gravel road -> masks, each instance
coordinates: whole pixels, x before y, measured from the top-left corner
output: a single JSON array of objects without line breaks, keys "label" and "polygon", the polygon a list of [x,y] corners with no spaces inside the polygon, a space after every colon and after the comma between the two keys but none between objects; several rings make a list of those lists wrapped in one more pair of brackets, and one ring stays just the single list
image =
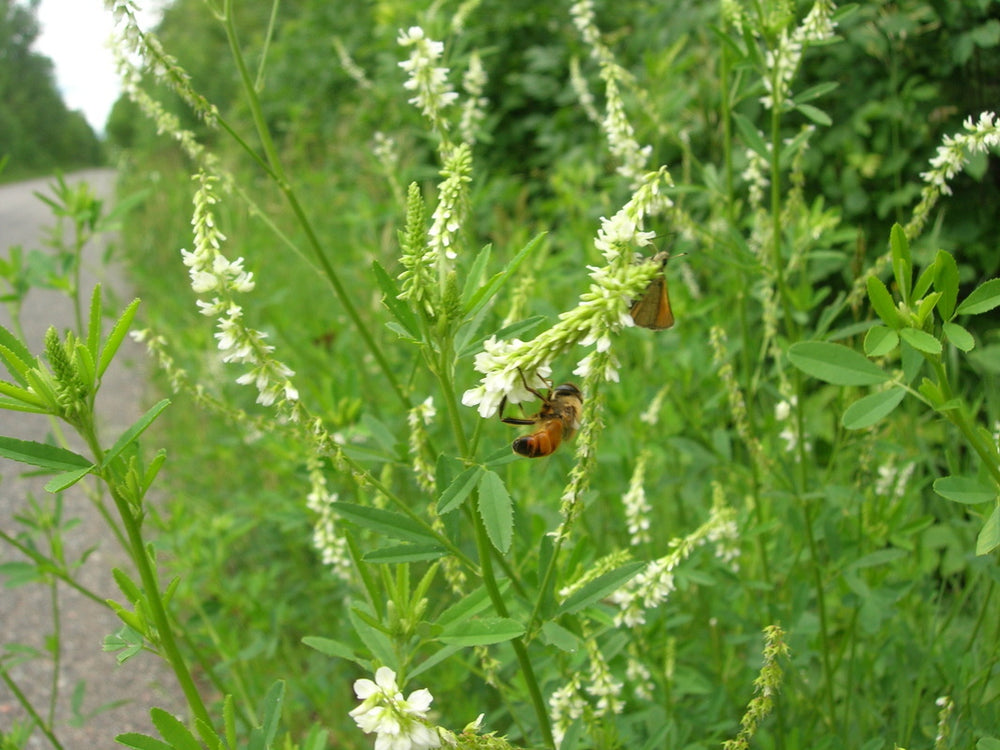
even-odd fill
[{"label": "gravel road", "polygon": [[[121,747],[113,739],[116,734],[129,731],[152,733],[148,708],[158,706],[177,711],[182,705],[170,673],[156,657],[144,653],[119,667],[114,655],[101,652],[102,639],[121,625],[113,614],[61,584],[58,598],[62,619],[62,658],[55,734],[66,750]],[[126,557],[89,501],[77,487],[64,494],[64,520],[77,519],[77,524],[65,534],[67,560],[76,560],[88,549],[97,547],[78,571],[78,580],[103,598],[122,599],[110,575],[111,567],[125,567]],[[105,378],[98,413],[105,442],[114,439],[153,402],[145,390],[143,350],[127,339]],[[55,181],[42,179],[0,186],[0,257],[6,257],[12,245],[42,249],[45,230],[55,222],[48,209],[33,193],[52,194],[47,187]],[[0,589],[0,640],[8,650],[15,642],[42,650],[53,630],[51,590],[40,584]],[[0,458],[0,526],[8,533],[21,531],[15,520],[31,497],[47,503],[52,498],[42,489],[45,479],[20,477],[21,466]],[[61,330],[72,326],[71,302],[57,292],[32,290],[22,313],[26,337],[33,352],[40,351],[45,330],[52,324]],[[87,301],[95,281],[100,281],[105,291],[113,290],[119,307],[133,296],[119,269],[101,262],[105,246],[92,246],[85,250],[82,286]],[[11,675],[43,714],[48,710],[52,670],[51,659],[38,659],[12,667]],[[51,428],[47,418],[3,410],[0,414],[0,434],[31,440],[46,440]],[[103,199],[113,198],[115,175],[112,170],[90,170],[67,176],[67,182],[86,180]],[[25,715],[11,691],[0,682],[0,732],[6,732]],[[81,711],[85,716],[108,704],[122,703],[89,719],[81,726],[74,726],[70,703],[75,686],[83,680],[87,685]],[[0,562],[22,561],[20,554],[0,543]],[[36,731],[27,747],[50,748],[48,740]],[[8,310],[0,308],[0,324],[10,325]],[[0,364],[0,379],[8,378]]]}]

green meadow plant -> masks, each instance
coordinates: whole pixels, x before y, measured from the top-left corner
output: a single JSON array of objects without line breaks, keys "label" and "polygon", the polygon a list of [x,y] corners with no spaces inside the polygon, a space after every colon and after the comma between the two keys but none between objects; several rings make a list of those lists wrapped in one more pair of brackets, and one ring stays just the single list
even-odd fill
[{"label": "green meadow plant", "polygon": [[[252,132],[199,95],[179,63],[136,23],[132,3],[116,0],[120,62],[128,96],[180,148],[192,173],[192,245],[180,253],[199,312],[212,321],[218,359],[239,371],[188,372],[165,320],[139,332],[176,395],[220,416],[241,436],[240,459],[265,466],[255,493],[295,505],[298,534],[307,516],[317,565],[268,577],[269,560],[227,562],[233,579],[250,585],[255,565],[270,588],[238,590],[241,600],[262,594],[280,627],[288,575],[315,576],[331,593],[322,617],[301,640],[331,677],[274,682],[262,692],[222,643],[252,636],[196,601],[190,624],[208,630],[220,654],[178,640],[165,592],[143,526],[147,490],[165,458],[143,463],[134,442],[167,405],[162,401],[109,449],[94,435],[92,457],[10,440],[7,454],[61,471],[53,489],[93,473],[110,488],[141,580],[115,575],[131,607],[115,606],[126,627],[110,642],[124,658],[143,646],[161,651],[175,669],[191,712],[180,719],[153,708],[159,738],[123,734],[118,741],[134,748],[277,747],[281,709],[306,694],[322,718],[282,747],[363,746],[367,733],[378,748],[727,746],[878,747],[888,736],[901,745],[959,734],[987,741],[996,728],[993,576],[982,561],[962,556],[970,520],[928,505],[920,490],[947,438],[903,403],[908,393],[951,422],[980,461],[974,474],[951,452],[955,470],[932,486],[962,507],[997,503],[997,440],[976,421],[981,395],[961,378],[976,335],[964,316],[988,313],[1000,300],[993,280],[960,298],[958,260],[940,251],[914,281],[911,245],[968,150],[996,146],[993,116],[986,114],[934,158],[912,224],[892,229],[889,254],[896,296],[880,278],[881,261],[849,277],[851,232],[840,227],[838,209],[806,194],[809,149],[831,118],[819,105],[837,82],[795,87],[809,53],[836,43],[836,27],[850,15],[830,2],[721,3],[704,75],[713,74],[717,154],[695,154],[690,134],[659,115],[655,105],[680,79],[641,78],[621,64],[590,0],[568,6],[565,25],[585,55],[571,61],[568,86],[601,135],[609,187],[584,196],[599,206],[584,237],[557,226],[508,247],[488,245],[478,153],[490,144],[485,52],[449,59],[449,45],[476,16],[473,2],[449,22],[433,12],[395,35],[404,81],[394,95],[412,105],[433,168],[423,182],[405,180],[395,133],[374,134],[373,159],[401,213],[394,251],[360,260],[324,233],[301,184],[308,177],[286,167],[262,101],[273,17],[254,73],[229,0],[211,6],[231,50]],[[0,351],[18,383],[6,385],[4,405],[33,404],[88,433],[98,377],[136,313],[132,304],[102,344],[99,293],[84,330],[46,343],[47,366],[9,335]],[[342,315],[332,368],[358,371],[349,407],[319,407],[301,352],[281,347],[282,330],[309,324],[256,315],[253,303],[285,253],[311,268]],[[578,433],[546,458],[513,456],[497,416],[526,420],[558,392],[563,372],[581,393]],[[150,93],[146,77],[167,86],[277,190],[287,213],[272,218],[232,156],[212,152]],[[667,333],[639,330],[631,304],[667,273],[681,322]],[[239,254],[244,238],[227,236],[232,204],[245,205],[271,234],[272,251],[258,262]],[[353,81],[367,89],[381,85],[337,43],[333,47]],[[843,386],[885,386],[829,418]],[[996,557],[996,510],[981,523],[976,550]],[[657,161],[657,133],[682,145],[675,169]],[[194,659],[212,684],[217,710],[189,679]],[[653,244],[662,233],[685,254],[664,266]],[[220,382],[252,387],[256,405],[246,405]],[[860,287],[881,323],[862,319]],[[345,674],[350,673],[358,704],[347,708]]]}]

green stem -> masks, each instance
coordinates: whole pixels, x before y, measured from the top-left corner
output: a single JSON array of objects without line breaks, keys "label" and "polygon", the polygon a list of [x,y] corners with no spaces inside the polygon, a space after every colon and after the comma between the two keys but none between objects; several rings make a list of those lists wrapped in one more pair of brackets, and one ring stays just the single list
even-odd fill
[{"label": "green stem", "polygon": [[835,707],[833,691],[833,672],[830,660],[831,645],[829,638],[828,621],[818,546],[813,531],[813,519],[810,509],[810,500],[799,498],[802,505],[807,542],[812,560],[812,570],[817,600],[817,605],[822,645],[821,649],[824,675],[824,691],[826,695],[827,707],[827,723],[828,727],[832,726],[835,713]]},{"label": "green stem", "polygon": [[21,543],[15,538],[0,530],[0,540],[16,549],[34,562],[36,566],[43,567],[46,574],[51,575],[69,586],[85,597],[101,607],[108,608],[107,601],[81,585],[70,576],[63,568],[57,567],[54,560],[45,556],[33,549]]},{"label": "green stem", "polygon": [[[522,636],[511,641],[537,718],[545,747],[556,748],[545,703]],[[496,612],[501,617],[509,617],[509,613],[496,580],[491,557],[491,545],[483,522],[479,513],[473,513],[476,544],[482,572],[482,580]],[[475,497],[478,503],[478,491]]]},{"label": "green stem", "polygon": [[172,668],[189,706],[195,717],[209,727],[213,726],[212,720],[205,706],[175,639],[172,625],[166,611],[156,575],[143,539],[140,524],[133,513],[129,501],[113,488],[111,493],[123,522],[130,545],[130,550],[133,561],[137,568],[146,594],[145,601],[157,632],[160,647],[165,658]]},{"label": "green stem", "polygon": [[63,746],[58,740],[51,730],[49,726],[37,712],[27,697],[10,677],[2,662],[0,662],[0,677],[14,696],[16,697],[19,703],[33,720],[35,725],[46,737],[55,750],[63,750]]},{"label": "green stem", "polygon": [[62,654],[63,650],[61,636],[61,613],[58,594],[58,585],[56,581],[52,581],[50,585],[50,600],[52,612],[53,631],[52,636],[53,651],[52,674],[48,713],[48,721],[50,725],[54,723],[59,691],[59,680],[61,673]]},{"label": "green stem", "polygon": [[722,134],[723,138],[722,151],[724,158],[724,166],[726,197],[725,213],[727,221],[730,226],[735,226],[734,209],[735,205],[734,194],[734,170],[732,156],[732,131],[730,91],[730,83],[729,79],[731,72],[730,52],[726,46],[722,44],[720,71],[720,119],[723,129]]},{"label": "green stem", "polygon": [[[1000,487],[1000,460],[992,443],[984,441],[968,411],[965,400],[961,400],[958,407],[939,412],[956,426],[982,461],[998,487]],[[943,364],[937,357],[928,357],[937,379],[937,383],[941,391],[945,404],[954,401],[953,391]]]},{"label": "green stem", "polygon": [[[450,342],[446,336],[440,348],[440,356],[432,369],[440,382],[449,418],[461,455],[468,457],[468,441],[459,415],[457,395],[455,391],[452,377],[453,369]],[[474,510],[470,514],[474,530],[481,578],[495,610],[500,617],[509,617],[509,612],[500,590],[493,566],[493,547],[480,514]],[[518,662],[533,706],[545,746],[549,748],[556,748],[544,699],[528,653],[524,636],[511,641]],[[477,490],[474,494],[476,505],[480,501]]]}]

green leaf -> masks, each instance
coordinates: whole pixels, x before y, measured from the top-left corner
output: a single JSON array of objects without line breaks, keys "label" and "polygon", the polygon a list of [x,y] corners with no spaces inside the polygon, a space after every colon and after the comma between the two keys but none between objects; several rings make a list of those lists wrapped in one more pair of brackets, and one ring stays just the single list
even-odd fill
[{"label": "green leaf", "polygon": [[73,452],[62,448],[32,441],[25,441],[7,437],[0,437],[0,456],[31,465],[60,472],[70,471],[85,467],[89,469],[94,466],[88,459]]},{"label": "green leaf", "polygon": [[886,372],[859,353],[842,345],[826,342],[799,342],[789,347],[788,356],[792,364],[807,374],[834,385],[855,386],[873,385],[888,381],[890,376]]},{"label": "green leaf", "polygon": [[459,645],[445,645],[439,649],[412,669],[407,671],[408,678],[411,679],[451,657],[451,656],[460,651],[463,647]]},{"label": "green leaf", "polygon": [[870,276],[867,281],[867,288],[869,299],[875,312],[886,325],[894,329],[902,327],[904,322],[886,285],[877,276]]},{"label": "green leaf", "polygon": [[341,516],[359,526],[390,537],[420,544],[436,544],[437,540],[431,532],[427,530],[416,521],[407,516],[390,511],[339,501],[330,504],[329,508]]},{"label": "green leaf", "polygon": [[579,637],[570,631],[554,622],[550,621],[543,624],[541,630],[544,642],[554,646],[562,651],[570,653],[577,651],[582,645]]},{"label": "green leaf", "polygon": [[[195,730],[198,734],[205,746],[211,750],[224,750],[226,746],[222,737],[216,732],[215,728],[198,718],[194,718],[193,722]],[[231,699],[231,695],[225,697]]]},{"label": "green leaf", "polygon": [[828,126],[832,125],[832,120],[828,114],[822,110],[812,105],[801,103],[796,103],[793,108],[797,110],[810,120],[815,123],[822,126]]},{"label": "green leaf", "polygon": [[502,553],[506,553],[510,547],[513,535],[513,508],[511,498],[500,476],[491,470],[484,469],[478,485],[479,493],[478,509],[488,535],[495,548]]},{"label": "green leaf", "polygon": [[983,484],[976,478],[967,476],[949,476],[936,479],[933,484],[934,491],[943,498],[958,503],[968,505],[977,505],[982,503],[995,501],[997,494],[996,489]]},{"label": "green leaf", "polygon": [[939,249],[935,261],[936,273],[934,283],[935,290],[941,294],[937,304],[939,314],[943,320],[948,321],[954,316],[959,286],[959,271],[954,257],[946,251]]},{"label": "green leaf", "polygon": [[890,237],[890,244],[893,272],[904,305],[910,306],[911,298],[910,294],[912,281],[912,264],[909,243],[902,227],[897,223],[892,226]]},{"label": "green leaf", "polygon": [[303,644],[318,651],[327,656],[352,662],[360,666],[367,671],[371,666],[370,659],[359,656],[349,645],[337,640],[315,636],[305,636],[302,640]]},{"label": "green leaf", "polygon": [[446,554],[447,550],[438,544],[405,544],[391,547],[378,549],[365,554],[362,559],[366,562],[377,564],[395,564],[438,559]]},{"label": "green leaf", "polygon": [[393,643],[383,631],[370,622],[371,615],[359,608],[363,605],[357,605],[350,608],[348,616],[355,631],[360,639],[377,661],[390,666],[396,663],[396,656]]},{"label": "green leaf", "polygon": [[197,739],[186,727],[182,722],[170,713],[162,709],[154,707],[150,713],[154,726],[166,742],[176,750],[202,750],[201,746]]},{"label": "green leaf", "polygon": [[272,748],[280,723],[283,701],[285,693],[285,681],[277,680],[271,686],[262,703],[261,710],[263,714],[263,722],[261,727],[263,744],[261,748]]},{"label": "green leaf", "polygon": [[84,467],[60,474],[50,480],[44,485],[44,489],[48,492],[54,494],[65,490],[78,482],[92,472],[95,467],[93,466]]},{"label": "green leaf", "polygon": [[977,538],[976,551],[976,555],[985,555],[994,551],[1000,544],[1000,506],[996,506],[993,511],[983,526]]},{"label": "green leaf", "polygon": [[945,322],[942,326],[943,333],[950,343],[960,350],[966,352],[971,351],[975,346],[975,342],[974,338],[970,332],[962,326],[952,322]]},{"label": "green leaf", "polygon": [[517,621],[510,618],[496,617],[485,617],[462,620],[443,630],[439,637],[440,641],[446,644],[467,647],[489,645],[508,641],[519,637],[525,633],[525,627]]},{"label": "green leaf", "polygon": [[733,113],[732,117],[747,147],[751,149],[767,162],[771,159],[770,151],[764,139],[754,123],[746,117],[737,113]]},{"label": "green leaf", "polygon": [[921,329],[925,327],[925,323],[930,317],[940,298],[940,293],[934,292],[929,294],[921,300],[917,308],[916,319],[914,327]]},{"label": "green leaf", "polygon": [[48,412],[48,407],[46,401],[33,392],[4,381],[0,381],[0,393],[21,402],[24,406],[31,407],[25,411],[38,411],[43,413]]},{"label": "green leaf", "polygon": [[958,307],[957,314],[979,314],[993,309],[1000,305],[1000,279],[992,279],[983,283],[969,294]]},{"label": "green leaf", "polygon": [[878,357],[885,356],[896,348],[899,343],[899,336],[894,330],[885,326],[873,326],[866,334],[864,341],[864,350],[866,355],[870,357]]},{"label": "green leaf", "polygon": [[624,565],[606,573],[587,583],[568,597],[559,609],[558,615],[572,614],[609,595],[618,589],[630,580],[646,566],[646,562],[636,561]]},{"label": "green leaf", "polygon": [[115,741],[124,746],[138,750],[172,750],[172,746],[152,737],[137,733],[124,733],[116,736]]},{"label": "green leaf", "polygon": [[899,332],[901,339],[919,351],[931,354],[940,354],[943,349],[941,342],[934,336],[924,331],[910,327],[904,327]]},{"label": "green leaf", "polygon": [[906,391],[899,386],[868,395],[851,404],[845,411],[842,417],[842,423],[845,428],[851,430],[863,429],[872,425],[884,418],[894,410],[904,398]]},{"label": "green leaf", "polygon": [[481,466],[471,466],[456,477],[442,493],[438,503],[437,511],[439,515],[444,515],[461,506],[476,485],[480,478],[480,474],[483,470]]},{"label": "green leaf", "polygon": [[[444,628],[461,621],[466,621],[492,605],[488,592],[483,585],[470,594],[461,598],[438,616],[434,623]],[[510,586],[510,580],[506,579],[499,582],[501,594],[505,594]]]},{"label": "green leaf", "polygon": [[475,292],[482,286],[492,253],[492,244],[487,244],[480,250],[468,272],[463,289],[461,299],[463,308],[467,308]]},{"label": "green leaf", "polygon": [[122,434],[111,448],[105,455],[103,465],[107,466],[114,460],[146,430],[159,415],[171,403],[169,399],[163,399],[148,410],[130,427]]},{"label": "green leaf", "polygon": [[545,235],[539,234],[525,245],[506,266],[504,271],[498,273],[472,294],[464,310],[466,316],[474,316],[482,307],[486,305],[505,283],[519,268],[523,262],[541,243]]},{"label": "green leaf", "polygon": [[839,87],[839,83],[835,81],[817,84],[799,93],[795,97],[795,101],[800,104],[824,96]]},{"label": "green leaf", "polygon": [[0,360],[15,379],[22,385],[27,385],[24,376],[25,371],[34,366],[34,357],[25,345],[11,332],[4,326],[0,324]]},{"label": "green leaf", "polygon": [[408,337],[416,341],[420,341],[419,325],[417,318],[406,301],[399,299],[400,290],[393,279],[376,259],[372,263],[372,270],[376,280],[383,294],[383,303],[405,331]]},{"label": "green leaf", "polygon": [[[929,289],[937,274],[936,261],[928,265],[924,269],[919,275],[913,289],[913,297],[916,299],[921,299]],[[937,296],[935,296],[934,301],[937,302]]]},{"label": "green leaf", "polygon": [[97,367],[97,377],[101,377],[107,369],[128,332],[141,300],[136,298],[127,306],[112,328],[101,352]]}]

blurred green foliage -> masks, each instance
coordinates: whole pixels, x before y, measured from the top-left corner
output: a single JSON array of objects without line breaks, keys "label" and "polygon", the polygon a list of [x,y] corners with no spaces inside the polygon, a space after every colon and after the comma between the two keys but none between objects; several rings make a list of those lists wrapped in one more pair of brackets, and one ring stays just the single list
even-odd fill
[{"label": "blurred green foliage", "polygon": [[4,181],[76,168],[101,164],[104,158],[100,142],[81,112],[68,110],[57,89],[52,60],[30,49],[40,32],[35,14],[36,0],[25,4],[16,0],[0,0],[0,103],[0,158],[8,158],[2,177]]}]

